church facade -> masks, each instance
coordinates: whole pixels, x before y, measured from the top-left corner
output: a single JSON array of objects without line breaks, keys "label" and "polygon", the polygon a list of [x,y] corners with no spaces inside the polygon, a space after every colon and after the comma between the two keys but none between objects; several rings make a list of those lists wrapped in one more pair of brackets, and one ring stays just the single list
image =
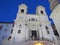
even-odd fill
[{"label": "church facade", "polygon": [[13,38],[10,40],[18,41],[31,40],[36,40],[47,39],[52,41],[55,40],[55,36],[52,29],[51,25],[48,19],[48,17],[46,13],[45,8],[42,6],[38,6],[36,9],[36,14],[27,14],[27,6],[25,4],[21,4],[20,6],[19,4],[19,8],[16,19],[14,20],[15,22],[13,29],[13,32],[11,37]]}]

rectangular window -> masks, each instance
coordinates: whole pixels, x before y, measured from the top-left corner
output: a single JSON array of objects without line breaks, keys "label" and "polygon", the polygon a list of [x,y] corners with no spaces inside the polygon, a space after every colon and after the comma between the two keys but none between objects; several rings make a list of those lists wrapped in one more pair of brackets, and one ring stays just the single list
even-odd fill
[{"label": "rectangular window", "polygon": [[11,26],[14,27],[14,24]]},{"label": "rectangular window", "polygon": [[4,30],[7,31],[7,29]]},{"label": "rectangular window", "polygon": [[49,33],[50,35],[49,30],[48,26],[45,27],[48,35]]},{"label": "rectangular window", "polygon": [[11,35],[13,32],[13,28],[11,31]]},{"label": "rectangular window", "polygon": [[0,31],[2,28],[2,24],[0,27]]}]

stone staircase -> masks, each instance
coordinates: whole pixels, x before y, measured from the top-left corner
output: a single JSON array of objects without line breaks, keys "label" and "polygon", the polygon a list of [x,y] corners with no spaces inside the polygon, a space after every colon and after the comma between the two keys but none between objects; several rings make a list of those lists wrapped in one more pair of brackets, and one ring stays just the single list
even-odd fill
[{"label": "stone staircase", "polygon": [[4,40],[5,41],[1,44],[4,45],[33,45],[37,43],[43,43],[45,45],[58,45],[54,43],[53,42],[45,41],[29,41],[17,42],[12,42]]},{"label": "stone staircase", "polygon": [[[14,41],[8,40],[2,40],[2,43],[0,45],[34,45],[36,43],[40,43],[40,42],[44,44],[45,45],[58,45],[58,44],[57,44],[53,41],[46,39],[42,39],[38,40],[27,40],[20,42],[22,41],[18,41],[12,40]],[[60,39],[58,38],[57,38],[59,45],[60,43]]]}]

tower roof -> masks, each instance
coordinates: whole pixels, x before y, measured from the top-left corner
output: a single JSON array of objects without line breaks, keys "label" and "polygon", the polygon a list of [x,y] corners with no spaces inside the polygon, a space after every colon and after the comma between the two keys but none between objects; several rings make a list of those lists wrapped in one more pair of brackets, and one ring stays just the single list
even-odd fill
[{"label": "tower roof", "polygon": [[27,9],[27,5],[25,4],[20,4],[19,7],[26,7]]},{"label": "tower roof", "polygon": [[44,9],[46,8],[40,5],[36,7],[38,8],[37,9],[43,8]]}]

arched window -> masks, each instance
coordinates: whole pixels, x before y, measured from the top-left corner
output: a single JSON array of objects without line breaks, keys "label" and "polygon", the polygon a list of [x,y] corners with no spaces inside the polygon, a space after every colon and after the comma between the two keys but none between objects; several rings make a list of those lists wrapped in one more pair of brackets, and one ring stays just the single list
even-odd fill
[{"label": "arched window", "polygon": [[21,13],[24,13],[24,9],[21,9]]},{"label": "arched window", "polygon": [[42,15],[43,13],[43,11],[39,11],[41,12]]},{"label": "arched window", "polygon": [[11,38],[11,36],[9,36],[8,39],[9,41]]}]

